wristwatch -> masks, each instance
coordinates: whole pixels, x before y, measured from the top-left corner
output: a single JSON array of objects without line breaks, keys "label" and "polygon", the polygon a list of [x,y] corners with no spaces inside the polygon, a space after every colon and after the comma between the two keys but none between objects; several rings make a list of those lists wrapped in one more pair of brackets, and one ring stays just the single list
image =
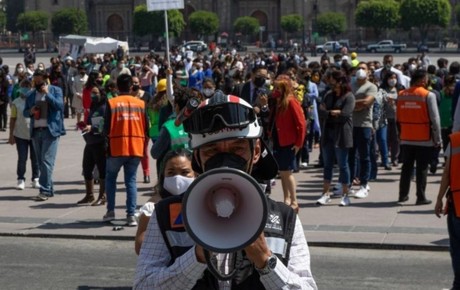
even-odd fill
[{"label": "wristwatch", "polygon": [[256,270],[261,276],[269,274],[276,266],[277,262],[278,259],[277,259],[276,255],[272,254],[268,259],[266,264],[264,268],[258,269],[260,268],[255,267]]}]

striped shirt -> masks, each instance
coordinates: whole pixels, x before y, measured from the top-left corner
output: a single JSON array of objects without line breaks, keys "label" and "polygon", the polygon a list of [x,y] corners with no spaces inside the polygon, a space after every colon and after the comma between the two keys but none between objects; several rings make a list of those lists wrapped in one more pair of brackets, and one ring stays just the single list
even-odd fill
[{"label": "striped shirt", "polygon": [[[192,289],[196,283],[202,276],[208,265],[196,261],[195,247],[193,247],[184,254],[176,259],[174,263],[168,267],[171,256],[160,231],[156,215],[152,214],[145,236],[143,244],[138,259],[133,289],[182,289],[180,290]],[[311,272],[310,265],[310,255],[308,246],[304,235],[302,226],[299,218],[297,216],[291,247],[290,258],[287,267],[280,261],[277,262],[275,269],[268,274],[261,276],[261,281],[266,289],[317,289],[316,284]],[[219,289],[224,290],[231,290],[231,281],[219,281]]]}]

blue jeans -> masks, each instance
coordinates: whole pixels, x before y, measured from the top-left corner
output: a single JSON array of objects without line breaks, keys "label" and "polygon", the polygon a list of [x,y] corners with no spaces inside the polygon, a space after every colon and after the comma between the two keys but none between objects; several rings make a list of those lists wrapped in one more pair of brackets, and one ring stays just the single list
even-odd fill
[{"label": "blue jeans", "polygon": [[39,168],[36,156],[33,145],[31,140],[22,139],[22,138],[15,137],[16,146],[18,154],[17,171],[17,180],[25,180],[26,167],[28,155],[30,149],[30,155],[32,174],[31,180],[39,177]]},{"label": "blue jeans", "polygon": [[106,175],[105,177],[107,201],[107,211],[114,211],[115,207],[116,186],[116,182],[118,174],[122,166],[124,171],[124,181],[126,189],[127,196],[126,203],[126,208],[127,216],[133,216],[135,212],[137,204],[137,184],[136,186],[137,171],[141,158],[139,157],[108,157],[106,161]]},{"label": "blue jeans", "polygon": [[447,218],[447,224],[449,236],[450,246],[450,251],[452,266],[454,274],[454,280],[453,284],[452,289],[460,289],[460,218],[456,217],[454,207],[452,203],[447,207],[449,208]]},{"label": "blue jeans", "polygon": [[37,160],[39,167],[40,175],[39,179],[40,187],[40,193],[49,196],[54,196],[53,181],[52,176],[54,168],[58,145],[60,137],[55,137],[51,135],[48,128],[44,128],[46,129],[40,130],[34,129],[32,136],[32,143],[34,147]]},{"label": "blue jeans", "polygon": [[349,148],[336,148],[333,142],[327,142],[322,148],[322,155],[324,167],[323,170],[323,180],[331,182],[333,176],[334,156],[336,158],[339,168],[340,172],[339,177],[339,183],[348,185],[351,183],[350,178],[350,172],[349,168],[348,161]]},{"label": "blue jeans", "polygon": [[388,142],[387,140],[388,128],[386,125],[381,128],[379,128],[376,132],[376,139],[379,149],[381,157],[382,162],[382,166],[384,166],[384,167],[388,165]]},{"label": "blue jeans", "polygon": [[359,157],[359,177],[361,185],[363,186],[367,185],[369,179],[371,166],[370,159],[370,150],[372,134],[372,128],[354,127],[353,130],[353,139],[354,147],[350,150],[349,157],[349,165],[352,178],[357,177],[356,167],[356,151],[358,151]]}]

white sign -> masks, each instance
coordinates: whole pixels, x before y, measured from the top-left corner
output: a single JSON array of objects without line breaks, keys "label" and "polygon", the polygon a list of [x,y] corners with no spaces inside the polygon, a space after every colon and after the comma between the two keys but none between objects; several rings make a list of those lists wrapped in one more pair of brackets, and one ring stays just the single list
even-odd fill
[{"label": "white sign", "polygon": [[184,9],[184,1],[182,0],[147,0],[147,10],[150,11],[173,10],[174,9]]}]

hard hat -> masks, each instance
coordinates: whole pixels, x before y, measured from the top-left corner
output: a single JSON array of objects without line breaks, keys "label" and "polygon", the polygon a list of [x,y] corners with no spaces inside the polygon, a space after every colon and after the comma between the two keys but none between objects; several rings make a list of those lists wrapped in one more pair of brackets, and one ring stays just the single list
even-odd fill
[{"label": "hard hat", "polygon": [[351,54],[351,58],[354,59],[357,57],[357,53],[356,52],[352,52]]},{"label": "hard hat", "polygon": [[252,106],[244,100],[238,97],[231,95],[226,95],[218,89],[215,94],[210,98],[202,102],[196,110],[192,113],[190,117],[183,122],[185,131],[189,133],[190,137],[190,147],[194,149],[206,144],[213,142],[237,138],[256,139],[262,135],[262,128],[258,122],[257,117]]},{"label": "hard hat", "polygon": [[156,92],[162,92],[166,91],[166,79],[162,79],[160,80],[159,80],[156,88]]}]

